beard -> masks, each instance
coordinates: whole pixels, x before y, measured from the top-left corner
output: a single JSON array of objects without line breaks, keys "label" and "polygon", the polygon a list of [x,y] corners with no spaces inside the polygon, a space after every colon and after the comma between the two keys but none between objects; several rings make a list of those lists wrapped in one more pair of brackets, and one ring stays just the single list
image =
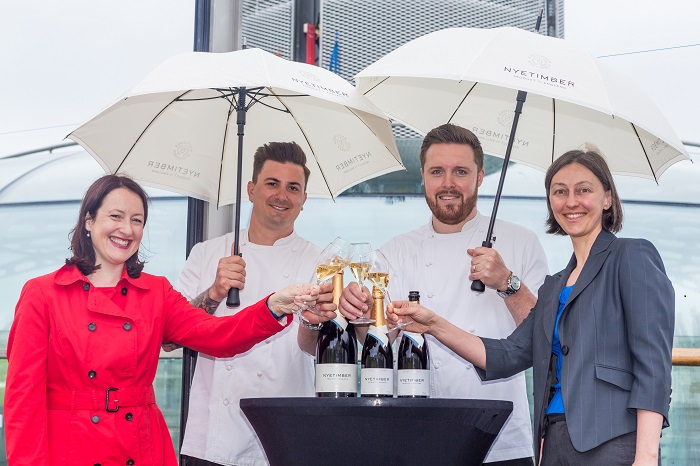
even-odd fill
[{"label": "beard", "polygon": [[[464,221],[472,212],[476,207],[478,194],[476,190],[473,194],[465,199],[462,193],[454,191],[442,191],[435,194],[434,198],[430,198],[425,193],[425,198],[430,210],[435,218],[442,223],[448,225],[455,225]],[[457,196],[462,200],[458,205],[440,206],[438,197],[446,194]]]}]

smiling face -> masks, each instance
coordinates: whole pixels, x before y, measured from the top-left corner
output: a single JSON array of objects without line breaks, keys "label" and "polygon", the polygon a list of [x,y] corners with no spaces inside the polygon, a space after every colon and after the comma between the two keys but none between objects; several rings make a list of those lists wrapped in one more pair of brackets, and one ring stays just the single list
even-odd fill
[{"label": "smiling face", "polygon": [[295,221],[299,214],[307,197],[305,192],[305,176],[303,166],[293,163],[282,163],[266,160],[257,177],[257,182],[249,182],[247,187],[249,198],[253,205],[250,226],[251,230],[265,230],[273,233],[277,239],[287,236],[292,233]]},{"label": "smiling face", "polygon": [[121,269],[126,261],[137,252],[142,238],[145,220],[143,200],[135,193],[125,188],[116,188],[105,196],[94,218],[87,216],[85,224],[85,228],[90,234],[95,254],[95,265],[100,265],[104,271]]},{"label": "smiling face", "polygon": [[563,167],[553,175],[548,194],[551,210],[555,220],[573,242],[582,241],[589,243],[595,240],[602,229],[602,219],[604,210],[610,209],[611,203],[611,192],[605,190],[602,183],[591,170],[578,163],[571,163]]},{"label": "smiling face", "polygon": [[483,181],[484,171],[479,169],[475,161],[474,150],[468,144],[438,143],[430,146],[425,154],[425,162],[421,172],[423,178],[426,201],[434,217],[433,226],[437,233],[450,233],[460,231],[463,225],[476,215],[476,204],[479,187]]}]

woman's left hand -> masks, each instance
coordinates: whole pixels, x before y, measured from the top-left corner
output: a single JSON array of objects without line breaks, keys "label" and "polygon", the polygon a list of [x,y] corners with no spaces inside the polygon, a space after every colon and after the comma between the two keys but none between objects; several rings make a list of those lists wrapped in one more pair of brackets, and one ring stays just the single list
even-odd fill
[{"label": "woman's left hand", "polygon": [[277,292],[270,296],[268,300],[268,306],[276,315],[281,316],[285,314],[289,314],[297,310],[301,309],[303,315],[309,323],[315,324],[327,321],[335,317],[335,312],[336,307],[332,300],[332,284],[318,285],[307,283],[292,285]]},{"label": "woman's left hand", "polygon": [[306,303],[306,309],[302,311],[302,315],[309,324],[318,324],[332,319],[336,317],[336,311],[337,307],[333,302],[333,283],[328,283],[319,285],[319,293],[315,303],[312,304]]}]

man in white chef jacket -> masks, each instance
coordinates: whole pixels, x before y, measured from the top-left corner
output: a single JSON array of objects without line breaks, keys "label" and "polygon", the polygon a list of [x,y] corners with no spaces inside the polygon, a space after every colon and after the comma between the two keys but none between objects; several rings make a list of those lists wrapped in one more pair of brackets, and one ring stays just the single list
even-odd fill
[{"label": "man in white chef jacket", "polygon": [[[545,253],[535,234],[526,228],[500,220],[495,223],[493,249],[482,247],[490,219],[477,211],[477,195],[484,176],[482,147],[477,137],[470,130],[451,124],[445,124],[430,131],[423,141],[420,153],[421,171],[426,201],[432,213],[427,225],[391,239],[381,249],[396,272],[389,280],[389,293],[393,300],[407,300],[409,291],[420,291],[420,302],[466,332],[493,338],[506,338],[522,322],[536,302],[536,293],[548,271]],[[513,412],[496,439],[484,463],[495,466],[533,466],[533,455],[531,423],[523,373],[501,381],[482,382],[471,365],[450,348],[431,335],[427,335],[430,359],[430,397],[511,400],[514,405]],[[369,314],[371,296],[367,289],[361,291],[355,282],[344,290],[340,303],[340,312],[350,319]],[[479,279],[487,286],[484,293],[470,291],[471,281]],[[358,339],[363,340],[362,327],[357,326]]]},{"label": "man in white chef jacket", "polygon": [[[310,281],[320,249],[294,233],[294,224],[307,198],[305,190],[309,175],[304,152],[297,144],[272,142],[257,149],[254,159],[253,180],[248,183],[247,192],[253,204],[249,228],[241,230],[239,247],[242,257],[232,255],[233,233],[199,243],[193,247],[175,285],[194,305],[218,316],[230,315],[258,301],[268,294],[291,284]],[[268,464],[264,451],[252,427],[239,407],[240,398],[314,396],[314,358],[299,348],[300,341],[312,346],[317,338],[314,331],[300,328],[297,317],[295,322],[283,331],[255,346],[247,352],[231,358],[216,358],[199,354],[190,394],[188,418],[181,452],[198,466],[211,465],[260,466]],[[230,287],[240,288],[241,306],[230,310],[225,304],[227,292]]]}]

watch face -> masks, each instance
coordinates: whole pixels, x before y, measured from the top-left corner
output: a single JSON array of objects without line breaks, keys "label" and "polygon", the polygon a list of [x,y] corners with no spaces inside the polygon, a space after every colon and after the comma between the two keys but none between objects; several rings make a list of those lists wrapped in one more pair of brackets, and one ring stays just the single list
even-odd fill
[{"label": "watch face", "polygon": [[511,288],[515,291],[519,291],[521,284],[520,280],[517,276],[513,275],[512,275],[510,280],[509,281],[509,288]]}]

